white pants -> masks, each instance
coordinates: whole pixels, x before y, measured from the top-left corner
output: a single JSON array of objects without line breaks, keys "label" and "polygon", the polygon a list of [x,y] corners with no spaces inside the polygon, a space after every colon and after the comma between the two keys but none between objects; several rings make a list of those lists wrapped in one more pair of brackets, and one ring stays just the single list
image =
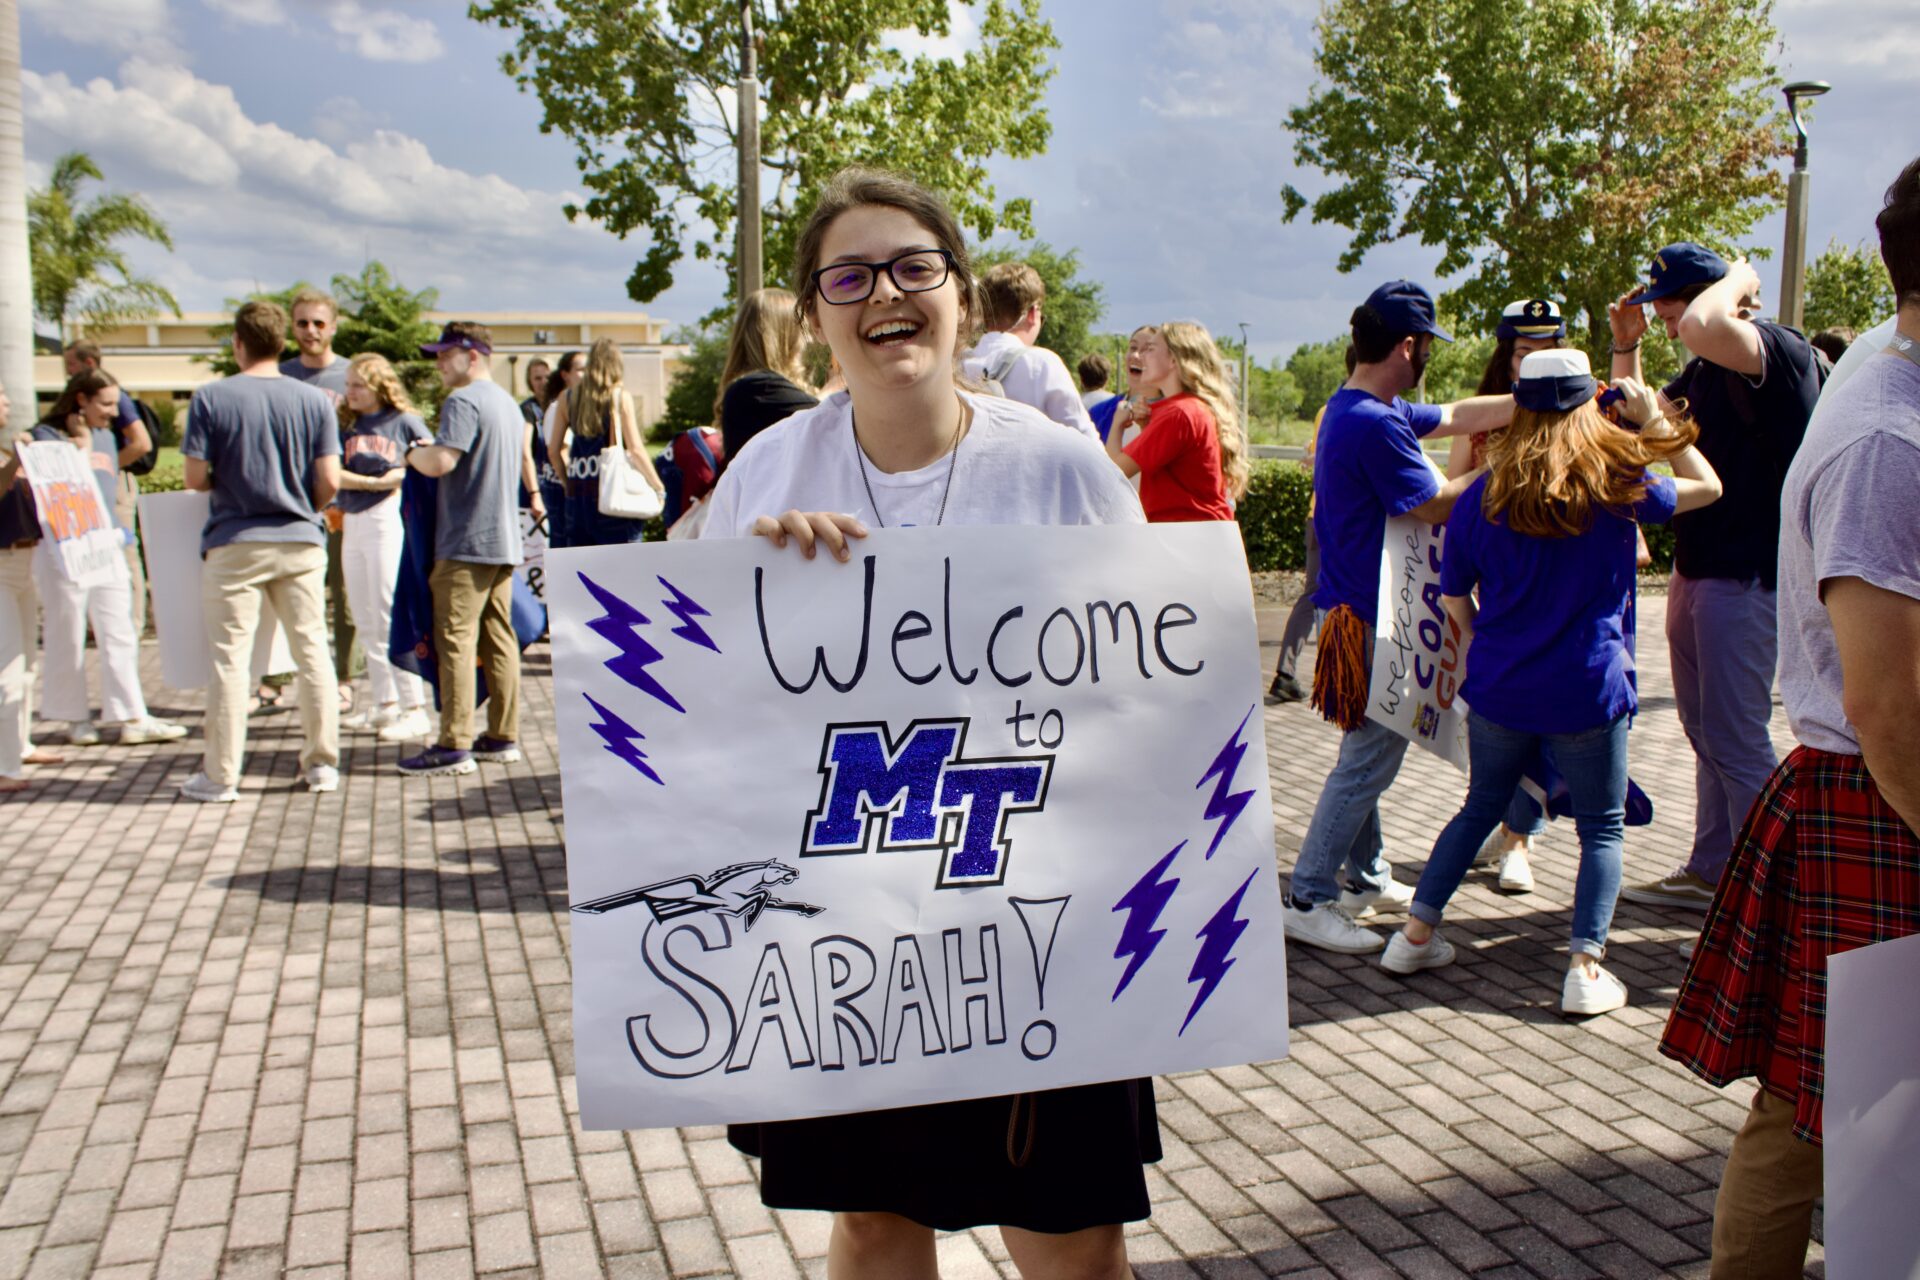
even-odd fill
[{"label": "white pants", "polygon": [[85,642],[90,623],[100,658],[102,719],[108,723],[142,720],[147,714],[138,672],[138,639],[133,629],[130,582],[124,558],[112,557],[114,576],[107,584],[86,588],[76,587],[61,575],[56,550],[44,541],[35,550],[34,570],[44,612],[45,668],[44,714],[51,720],[84,721],[90,719],[85,664]]},{"label": "white pants", "polygon": [[0,549],[0,777],[19,778],[23,771],[23,756],[30,748],[30,730],[33,712],[34,682],[38,660],[38,618],[37,595],[32,573],[33,553],[32,549]]},{"label": "white pants", "polygon": [[366,512],[344,515],[341,556],[347,596],[365,657],[372,694],[377,705],[398,702],[405,710],[424,706],[424,684],[418,676],[392,666],[388,652],[392,607],[404,544],[404,528],[397,492]]}]

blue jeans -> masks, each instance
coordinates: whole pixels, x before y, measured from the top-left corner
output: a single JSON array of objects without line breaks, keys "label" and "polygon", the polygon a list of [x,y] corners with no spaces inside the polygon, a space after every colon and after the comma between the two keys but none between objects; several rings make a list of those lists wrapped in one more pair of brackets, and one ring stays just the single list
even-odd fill
[{"label": "blue jeans", "polygon": [[1377,892],[1391,877],[1383,856],[1378,800],[1394,781],[1410,742],[1386,726],[1370,720],[1361,728],[1344,734],[1338,758],[1322,790],[1295,864],[1290,890],[1296,902],[1313,907],[1336,899],[1341,887],[1335,878],[1343,862],[1352,887]]},{"label": "blue jeans", "polygon": [[1522,788],[1516,787],[1502,822],[1507,829],[1517,834],[1531,838],[1545,832],[1546,821],[1543,809]]},{"label": "blue jeans", "polygon": [[1670,582],[1666,625],[1677,714],[1696,755],[1696,830],[1687,868],[1711,884],[1716,884],[1730,857],[1733,841],[1777,763],[1769,732],[1777,652],[1776,593],[1757,583],[1724,579],[1691,579],[1675,572]]},{"label": "blue jeans", "polygon": [[1446,905],[1468,871],[1479,848],[1510,803],[1523,772],[1541,744],[1548,745],[1569,791],[1581,849],[1571,924],[1571,952],[1602,956],[1621,881],[1627,783],[1627,716],[1579,733],[1542,735],[1511,729],[1469,712],[1470,779],[1467,800],[1441,834],[1418,883],[1410,911],[1414,918],[1437,926]]}]

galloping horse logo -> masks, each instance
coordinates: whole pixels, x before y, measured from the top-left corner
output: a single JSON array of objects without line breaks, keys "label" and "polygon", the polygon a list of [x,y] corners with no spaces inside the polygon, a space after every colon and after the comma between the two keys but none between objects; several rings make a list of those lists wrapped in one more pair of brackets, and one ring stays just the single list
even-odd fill
[{"label": "galloping horse logo", "polygon": [[656,921],[665,922],[684,915],[706,912],[740,919],[748,932],[764,911],[773,910],[809,917],[819,914],[824,908],[813,904],[786,901],[773,895],[774,888],[793,883],[799,876],[798,869],[773,859],[724,867],[705,876],[691,875],[674,878],[574,905],[573,911],[597,914],[640,903],[647,905]]}]

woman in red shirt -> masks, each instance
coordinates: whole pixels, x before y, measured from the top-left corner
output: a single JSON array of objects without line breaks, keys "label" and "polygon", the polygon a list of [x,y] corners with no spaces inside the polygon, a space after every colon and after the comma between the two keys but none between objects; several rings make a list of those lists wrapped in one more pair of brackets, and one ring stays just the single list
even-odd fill
[{"label": "woman in red shirt", "polygon": [[1193,322],[1173,322],[1137,329],[1130,338],[1127,365],[1131,385],[1138,388],[1151,403],[1135,398],[1115,421],[1141,424],[1144,432],[1122,448],[1123,430],[1110,430],[1105,448],[1127,477],[1140,476],[1140,497],[1149,522],[1233,520],[1235,500],[1245,492],[1248,475],[1247,448],[1231,380],[1207,329]]}]

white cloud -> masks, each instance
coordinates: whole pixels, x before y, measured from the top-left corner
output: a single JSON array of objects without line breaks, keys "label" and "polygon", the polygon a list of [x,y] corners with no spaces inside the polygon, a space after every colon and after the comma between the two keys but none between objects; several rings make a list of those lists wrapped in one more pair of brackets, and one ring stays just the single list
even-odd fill
[{"label": "white cloud", "polygon": [[129,51],[140,48],[171,51],[173,47],[168,0],[23,0],[24,15],[34,21],[35,29],[70,41],[98,44],[115,51]]},{"label": "white cloud", "polygon": [[324,218],[361,230],[376,227],[429,229],[446,234],[516,239],[551,235],[569,193],[528,190],[496,175],[470,173],[437,163],[422,141],[394,130],[375,129],[340,147],[249,118],[230,88],[205,81],[182,67],[135,58],[122,65],[119,85],[102,78],[78,85],[62,74],[23,73],[24,105],[36,131],[90,151],[124,171],[144,170],[162,177],[166,186],[202,192],[239,193],[280,202],[301,221]]},{"label": "white cloud", "polygon": [[[358,0],[306,0],[300,12],[324,18],[328,28],[358,55],[371,61],[416,63],[434,60],[446,51],[435,22],[396,9],[364,7]],[[283,0],[201,0],[207,8],[247,24],[271,26],[295,25],[294,13]],[[137,0],[103,0],[107,2],[132,3]]]}]

